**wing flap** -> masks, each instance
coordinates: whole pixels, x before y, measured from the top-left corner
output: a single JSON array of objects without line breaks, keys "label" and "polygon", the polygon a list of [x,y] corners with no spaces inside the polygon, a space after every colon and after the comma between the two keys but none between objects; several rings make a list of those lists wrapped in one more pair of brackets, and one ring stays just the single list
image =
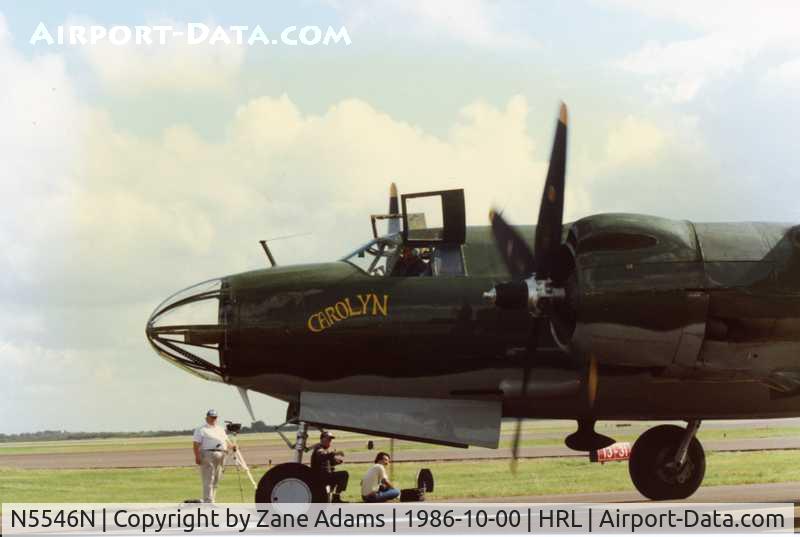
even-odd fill
[{"label": "wing flap", "polygon": [[357,395],[311,392],[301,392],[299,419],[311,424],[401,438],[448,445],[465,446],[472,445],[491,448],[498,448],[501,418],[501,403],[497,401],[458,399],[435,399]]}]

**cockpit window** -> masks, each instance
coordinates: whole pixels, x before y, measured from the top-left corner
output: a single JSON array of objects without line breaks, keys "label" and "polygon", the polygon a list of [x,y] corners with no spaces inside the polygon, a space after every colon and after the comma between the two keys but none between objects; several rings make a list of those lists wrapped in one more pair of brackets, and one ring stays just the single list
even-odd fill
[{"label": "cockpit window", "polygon": [[411,247],[403,244],[401,237],[397,236],[381,237],[369,242],[342,259],[358,268],[369,275],[376,276],[403,277],[447,276],[465,276],[465,269],[460,245],[443,244]]},{"label": "cockpit window", "polygon": [[386,275],[388,267],[392,265],[397,254],[398,246],[400,241],[399,236],[391,236],[389,237],[382,237],[370,241],[342,259],[342,261],[346,261],[369,275],[378,276]]}]

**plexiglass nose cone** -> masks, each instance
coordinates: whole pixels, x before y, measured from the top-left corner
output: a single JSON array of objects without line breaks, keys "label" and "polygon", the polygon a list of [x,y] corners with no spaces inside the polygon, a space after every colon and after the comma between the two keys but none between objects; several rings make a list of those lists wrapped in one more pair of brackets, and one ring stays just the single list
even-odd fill
[{"label": "plexiglass nose cone", "polygon": [[221,353],[226,333],[225,308],[226,286],[223,279],[214,279],[189,287],[170,296],[157,307],[147,321],[146,334],[151,345],[160,356],[181,367],[200,376],[213,380],[221,380],[224,375]]}]

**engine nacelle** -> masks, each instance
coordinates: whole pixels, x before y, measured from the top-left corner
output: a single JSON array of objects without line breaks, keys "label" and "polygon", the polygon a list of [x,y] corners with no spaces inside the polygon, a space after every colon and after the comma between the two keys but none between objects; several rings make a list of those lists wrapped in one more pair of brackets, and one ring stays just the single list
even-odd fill
[{"label": "engine nacelle", "polygon": [[[582,354],[592,354],[600,364],[664,367],[676,362],[690,365],[695,362],[704,337],[709,297],[704,291],[704,271],[696,236],[690,223],[633,214],[605,214],[586,218],[573,223],[566,243],[574,256],[573,288],[570,293],[569,305],[573,311],[573,325],[562,327],[561,332],[569,335],[569,349]],[[559,341],[563,342],[561,334],[557,334]]]}]

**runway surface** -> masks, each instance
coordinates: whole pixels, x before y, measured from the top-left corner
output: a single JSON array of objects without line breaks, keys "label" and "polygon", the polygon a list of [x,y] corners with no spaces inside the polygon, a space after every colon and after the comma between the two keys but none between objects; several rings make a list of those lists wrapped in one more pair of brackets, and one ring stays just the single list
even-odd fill
[{"label": "runway surface", "polygon": [[[693,503],[714,502],[736,503],[741,502],[757,502],[800,503],[800,482],[715,486],[701,486],[693,496],[685,501]],[[479,502],[498,503],[605,503],[638,502],[649,501],[635,490],[626,491],[538,496],[523,496],[480,498]],[[456,502],[468,502],[477,500],[473,498],[448,500]]]},{"label": "runway surface", "polygon": [[[24,469],[137,468],[195,466],[191,445],[187,444],[185,448],[168,448],[158,449],[44,454],[40,453],[24,454],[0,454],[0,467]],[[511,455],[511,450],[507,448],[494,449],[478,448],[437,448],[427,449],[398,449],[395,454],[396,462],[415,462],[508,459]],[[748,451],[800,449],[800,438],[794,437],[788,438],[777,437],[710,441],[703,443],[706,451]],[[241,451],[250,465],[276,464],[291,461],[293,455],[285,445],[273,445],[267,446],[248,446]],[[574,457],[588,457],[585,453],[572,451],[562,445],[523,447],[520,454],[521,458]],[[347,463],[372,462],[376,451],[364,451],[347,453],[348,443],[342,441],[336,445],[345,451]],[[363,448],[364,442],[358,442],[357,446]]]}]

